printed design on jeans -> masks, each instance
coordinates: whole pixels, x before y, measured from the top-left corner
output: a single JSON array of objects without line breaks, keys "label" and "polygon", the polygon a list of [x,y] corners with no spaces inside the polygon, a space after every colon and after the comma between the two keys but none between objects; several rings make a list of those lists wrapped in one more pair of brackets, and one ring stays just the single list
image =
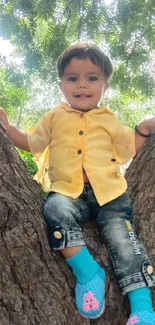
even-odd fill
[{"label": "printed design on jeans", "polygon": [[90,292],[84,294],[84,300],[83,309],[85,312],[89,312],[89,311],[98,309],[99,307],[99,302],[95,297],[93,292],[92,291],[88,291]]},{"label": "printed design on jeans", "polygon": [[135,233],[133,227],[130,222],[131,221],[125,220],[126,225],[129,232],[129,237],[134,249],[135,255],[141,255],[141,252],[140,245],[136,237],[135,238]]},{"label": "printed design on jeans", "polygon": [[134,316],[130,318],[127,324],[127,325],[131,325],[136,324],[139,320],[138,316]]}]

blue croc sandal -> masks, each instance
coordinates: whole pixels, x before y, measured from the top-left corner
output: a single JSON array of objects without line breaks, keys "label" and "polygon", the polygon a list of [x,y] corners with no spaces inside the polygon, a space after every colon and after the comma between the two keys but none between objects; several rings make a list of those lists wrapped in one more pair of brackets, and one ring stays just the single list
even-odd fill
[{"label": "blue croc sandal", "polygon": [[80,314],[85,317],[90,319],[97,318],[104,312],[105,304],[105,272],[100,268],[99,272],[94,276],[92,280],[82,285],[77,282],[75,289],[76,303],[77,308]]},{"label": "blue croc sandal", "polygon": [[155,312],[141,311],[138,312],[133,314],[132,314],[129,319],[126,325],[155,325]]}]

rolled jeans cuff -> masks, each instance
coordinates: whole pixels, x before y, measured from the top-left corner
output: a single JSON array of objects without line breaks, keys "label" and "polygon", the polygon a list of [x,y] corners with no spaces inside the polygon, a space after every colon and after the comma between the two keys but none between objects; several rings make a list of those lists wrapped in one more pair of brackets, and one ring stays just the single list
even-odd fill
[{"label": "rolled jeans cuff", "polygon": [[48,227],[48,235],[50,246],[55,250],[62,250],[68,247],[78,246],[83,245],[85,245],[85,242],[83,238],[82,232],[78,230],[76,231],[68,230],[68,231],[61,227],[56,227],[53,229],[52,229]]},{"label": "rolled jeans cuff", "polygon": [[128,292],[139,288],[146,287],[151,287],[155,286],[155,273],[154,273],[152,265],[148,262],[144,262],[142,268],[142,272],[138,272],[133,274],[129,276],[127,276],[118,281],[119,285],[123,295],[127,294]]}]

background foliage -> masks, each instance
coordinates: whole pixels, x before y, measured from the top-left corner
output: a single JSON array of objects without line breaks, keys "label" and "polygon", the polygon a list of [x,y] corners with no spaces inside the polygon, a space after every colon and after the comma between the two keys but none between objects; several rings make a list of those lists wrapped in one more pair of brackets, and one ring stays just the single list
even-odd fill
[{"label": "background foliage", "polygon": [[[155,76],[155,0],[88,0],[13,0],[11,1],[0,1],[0,36],[4,39],[8,39],[14,46],[14,51],[9,62],[4,56],[0,56],[0,105],[6,109],[11,120],[22,128],[27,128],[36,122],[38,118],[53,106],[60,100],[60,94],[57,87],[58,83],[55,66],[58,55],[70,44],[79,40],[92,41],[99,45],[110,57],[114,66],[114,72],[111,82],[111,90],[104,99],[104,103],[110,105],[112,110],[116,112],[124,123],[133,126],[144,116],[154,114]],[[24,154],[23,158],[29,160]]]}]

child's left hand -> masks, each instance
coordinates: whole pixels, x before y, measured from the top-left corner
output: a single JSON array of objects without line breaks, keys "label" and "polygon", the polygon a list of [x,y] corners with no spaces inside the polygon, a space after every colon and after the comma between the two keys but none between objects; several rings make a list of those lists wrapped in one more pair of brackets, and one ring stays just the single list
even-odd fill
[{"label": "child's left hand", "polygon": [[136,153],[138,153],[145,143],[146,141],[150,136],[150,134],[151,130],[155,129],[155,117],[154,117],[142,121],[135,129],[135,141]]}]

